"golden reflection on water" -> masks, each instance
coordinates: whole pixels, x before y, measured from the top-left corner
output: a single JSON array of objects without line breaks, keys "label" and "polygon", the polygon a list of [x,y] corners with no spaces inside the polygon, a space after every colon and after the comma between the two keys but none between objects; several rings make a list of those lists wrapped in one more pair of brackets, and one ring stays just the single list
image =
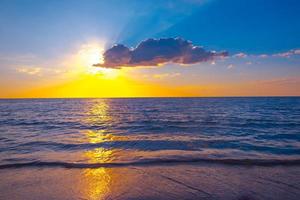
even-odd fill
[{"label": "golden reflection on water", "polygon": [[[86,120],[85,121],[90,124],[94,124],[105,123],[107,126],[113,120],[112,116],[109,113],[109,100],[105,99],[97,99],[92,102],[91,101],[92,105],[88,105],[87,116]],[[90,106],[92,107],[89,107]]]},{"label": "golden reflection on water", "polygon": [[[84,193],[86,199],[105,199],[110,196],[113,181],[113,177],[112,170],[107,168],[98,168],[94,169],[85,169],[83,173],[85,179],[83,187],[85,192]],[[94,124],[105,123],[110,123],[110,121],[114,119],[109,115],[109,103],[104,100],[96,100],[88,112],[88,117],[86,120],[86,122]],[[84,155],[87,159],[89,163],[106,163],[111,162],[114,158],[114,150],[107,149],[103,148],[95,148],[95,149],[85,152]],[[113,140],[113,134],[107,134],[107,130],[100,130],[98,131],[87,131],[85,136],[86,136],[88,142],[94,144]]]}]

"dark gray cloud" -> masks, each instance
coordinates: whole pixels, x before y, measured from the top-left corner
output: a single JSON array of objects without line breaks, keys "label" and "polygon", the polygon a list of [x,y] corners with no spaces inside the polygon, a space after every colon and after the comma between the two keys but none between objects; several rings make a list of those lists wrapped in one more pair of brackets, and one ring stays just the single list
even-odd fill
[{"label": "dark gray cloud", "polygon": [[227,52],[206,51],[202,47],[193,45],[192,42],[185,40],[181,38],[163,38],[161,39],[148,39],[143,41],[135,48],[129,48],[121,44],[118,44],[105,51],[104,55],[104,63],[94,64],[96,66],[110,68],[134,67],[139,66],[156,66],[168,63],[188,64],[192,64],[209,61],[213,60],[219,57],[224,57],[229,56]]}]

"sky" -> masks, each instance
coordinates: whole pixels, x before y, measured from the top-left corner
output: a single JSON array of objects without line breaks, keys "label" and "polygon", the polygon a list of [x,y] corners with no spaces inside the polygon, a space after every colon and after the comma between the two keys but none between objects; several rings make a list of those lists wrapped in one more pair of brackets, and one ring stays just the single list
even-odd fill
[{"label": "sky", "polygon": [[156,0],[53,0],[49,1],[31,0],[0,0],[0,98],[112,97],[124,97],[231,96],[300,96],[300,1],[294,0],[169,0],[162,1]]}]

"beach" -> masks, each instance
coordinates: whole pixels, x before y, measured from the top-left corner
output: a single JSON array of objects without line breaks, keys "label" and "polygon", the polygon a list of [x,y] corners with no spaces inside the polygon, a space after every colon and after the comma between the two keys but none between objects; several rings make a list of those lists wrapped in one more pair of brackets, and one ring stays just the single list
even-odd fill
[{"label": "beach", "polygon": [[56,199],[60,200],[71,199],[143,199],[147,200],[158,199],[218,199],[233,200],[286,199],[298,199],[300,194],[300,167],[284,167],[280,166],[272,167],[262,167],[248,166],[248,167],[200,164],[184,165],[177,165],[109,168],[85,169],[40,168],[28,169],[2,170],[0,172],[1,177],[0,186],[1,190],[0,195],[0,199]]}]

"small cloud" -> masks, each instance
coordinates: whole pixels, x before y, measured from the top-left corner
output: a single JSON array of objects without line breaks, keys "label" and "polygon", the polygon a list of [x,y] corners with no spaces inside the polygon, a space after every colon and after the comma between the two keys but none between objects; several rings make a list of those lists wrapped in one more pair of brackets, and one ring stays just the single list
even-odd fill
[{"label": "small cloud", "polygon": [[37,67],[20,67],[16,69],[17,72],[26,74],[31,75],[39,75],[41,71],[41,68]]},{"label": "small cloud", "polygon": [[242,58],[246,58],[247,56],[247,54],[240,52],[242,53],[238,53],[234,55],[233,56],[233,57]]},{"label": "small cloud", "polygon": [[167,63],[174,63],[181,64],[185,65],[198,63],[203,62],[212,61],[217,58],[227,57],[229,53],[223,52],[207,51],[201,47],[193,45],[192,42],[185,40],[181,38],[164,38],[160,39],[148,39],[141,42],[137,47],[133,48],[129,48],[124,45],[120,44],[115,45],[109,49],[105,51],[103,55],[104,59],[103,63],[94,64],[94,66],[109,68],[114,68],[118,69],[124,67],[152,66],[158,66],[163,65]]},{"label": "small cloud", "polygon": [[272,55],[276,57],[281,57],[288,58],[295,55],[300,55],[300,49],[296,49],[294,50],[290,50],[286,52],[274,54]]},{"label": "small cloud", "polygon": [[0,54],[0,61],[9,61],[20,62],[18,63],[23,62],[31,62],[38,59],[39,58],[35,55],[33,54],[29,54],[13,55],[4,55]]},{"label": "small cloud", "polygon": [[167,78],[172,78],[177,77],[181,75],[180,73],[163,73],[161,74],[154,74],[153,77],[158,79]]},{"label": "small cloud", "polygon": [[227,66],[227,69],[231,69],[235,67],[233,66],[235,65],[231,64]]},{"label": "small cloud", "polygon": [[262,58],[266,58],[270,56],[266,54],[262,54],[257,57]]},{"label": "small cloud", "polygon": [[259,82],[262,84],[278,85],[298,84],[300,84],[300,80],[299,77],[282,77],[284,78],[280,78],[268,80],[263,80]]}]

